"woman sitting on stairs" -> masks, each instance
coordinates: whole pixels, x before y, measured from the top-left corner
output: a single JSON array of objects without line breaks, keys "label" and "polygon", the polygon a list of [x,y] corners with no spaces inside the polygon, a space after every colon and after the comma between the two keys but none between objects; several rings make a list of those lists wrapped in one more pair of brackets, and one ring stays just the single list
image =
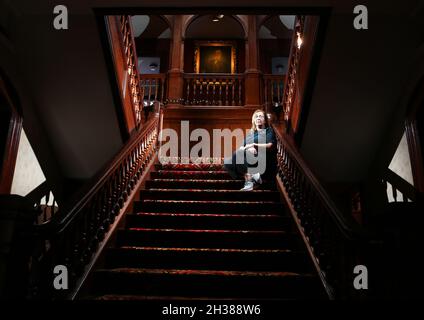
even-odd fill
[{"label": "woman sitting on stairs", "polygon": [[276,171],[276,139],[273,129],[269,126],[267,118],[263,110],[257,109],[252,116],[252,126],[250,132],[246,137],[242,145],[237,151],[233,153],[232,157],[224,160],[224,167],[229,173],[233,179],[241,178],[244,175],[245,184],[241,191],[250,191],[258,187],[262,182],[262,178],[267,179],[271,179],[275,177]]}]

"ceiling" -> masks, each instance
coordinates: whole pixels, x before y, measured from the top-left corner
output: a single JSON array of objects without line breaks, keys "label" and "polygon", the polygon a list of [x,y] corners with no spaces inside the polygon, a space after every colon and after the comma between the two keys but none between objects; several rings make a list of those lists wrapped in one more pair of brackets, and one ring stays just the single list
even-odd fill
[{"label": "ceiling", "polygon": [[[261,27],[263,31],[267,30],[271,36],[272,34],[272,38],[277,39],[291,39],[293,31],[292,30],[287,28],[283,23],[281,18],[279,17],[295,17],[293,16],[284,16],[274,15],[266,19]],[[266,38],[263,36],[259,36],[259,38]]]},{"label": "ceiling", "polygon": [[[165,38],[170,38],[170,32],[166,32],[170,29],[166,21],[158,15],[147,15],[143,16],[133,16],[133,21],[136,21],[135,27],[139,26],[141,27],[145,25],[146,26],[142,33],[137,37],[146,39]],[[133,25],[134,28],[134,22]]]},{"label": "ceiling", "polygon": [[231,16],[225,15],[215,23],[211,20],[216,16],[212,15],[201,15],[194,19],[187,28],[185,35],[189,39],[245,39],[245,33],[243,28],[239,22],[235,18]]}]

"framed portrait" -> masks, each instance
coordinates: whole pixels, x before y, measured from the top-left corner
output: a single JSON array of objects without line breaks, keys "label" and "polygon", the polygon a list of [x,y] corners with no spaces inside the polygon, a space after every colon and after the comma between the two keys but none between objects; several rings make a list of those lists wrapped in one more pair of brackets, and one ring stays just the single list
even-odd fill
[{"label": "framed portrait", "polygon": [[194,69],[196,73],[236,73],[236,49],[235,42],[228,41],[216,42],[203,41],[199,41],[195,43],[194,65]]}]

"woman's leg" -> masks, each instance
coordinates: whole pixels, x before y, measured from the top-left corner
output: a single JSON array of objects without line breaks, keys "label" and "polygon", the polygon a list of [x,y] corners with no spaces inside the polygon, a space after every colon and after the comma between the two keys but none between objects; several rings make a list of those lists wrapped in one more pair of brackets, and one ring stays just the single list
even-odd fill
[{"label": "woman's leg", "polygon": [[237,179],[243,177],[247,171],[247,167],[245,163],[245,159],[243,162],[244,154],[244,150],[238,150],[232,154],[232,158],[228,158],[224,160],[224,167],[225,169],[230,175],[233,179]]}]

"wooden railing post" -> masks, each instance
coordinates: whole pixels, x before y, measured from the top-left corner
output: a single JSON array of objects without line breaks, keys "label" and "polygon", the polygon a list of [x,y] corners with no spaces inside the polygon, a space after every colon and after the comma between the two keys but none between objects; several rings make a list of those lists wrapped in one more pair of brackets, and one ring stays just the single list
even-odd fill
[{"label": "wooden railing post", "polygon": [[166,99],[169,106],[181,106],[183,103],[183,93],[184,89],[183,78],[183,64],[184,44],[182,36],[183,15],[174,15],[173,33],[172,37],[171,56],[171,67],[168,73],[168,94]]},{"label": "wooden railing post", "polygon": [[259,71],[258,54],[257,26],[256,19],[256,15],[249,15],[248,18],[249,19],[248,30],[247,49],[248,55],[246,55],[245,87],[244,95],[245,107],[257,108],[261,105],[260,88],[260,78],[261,72]]}]

